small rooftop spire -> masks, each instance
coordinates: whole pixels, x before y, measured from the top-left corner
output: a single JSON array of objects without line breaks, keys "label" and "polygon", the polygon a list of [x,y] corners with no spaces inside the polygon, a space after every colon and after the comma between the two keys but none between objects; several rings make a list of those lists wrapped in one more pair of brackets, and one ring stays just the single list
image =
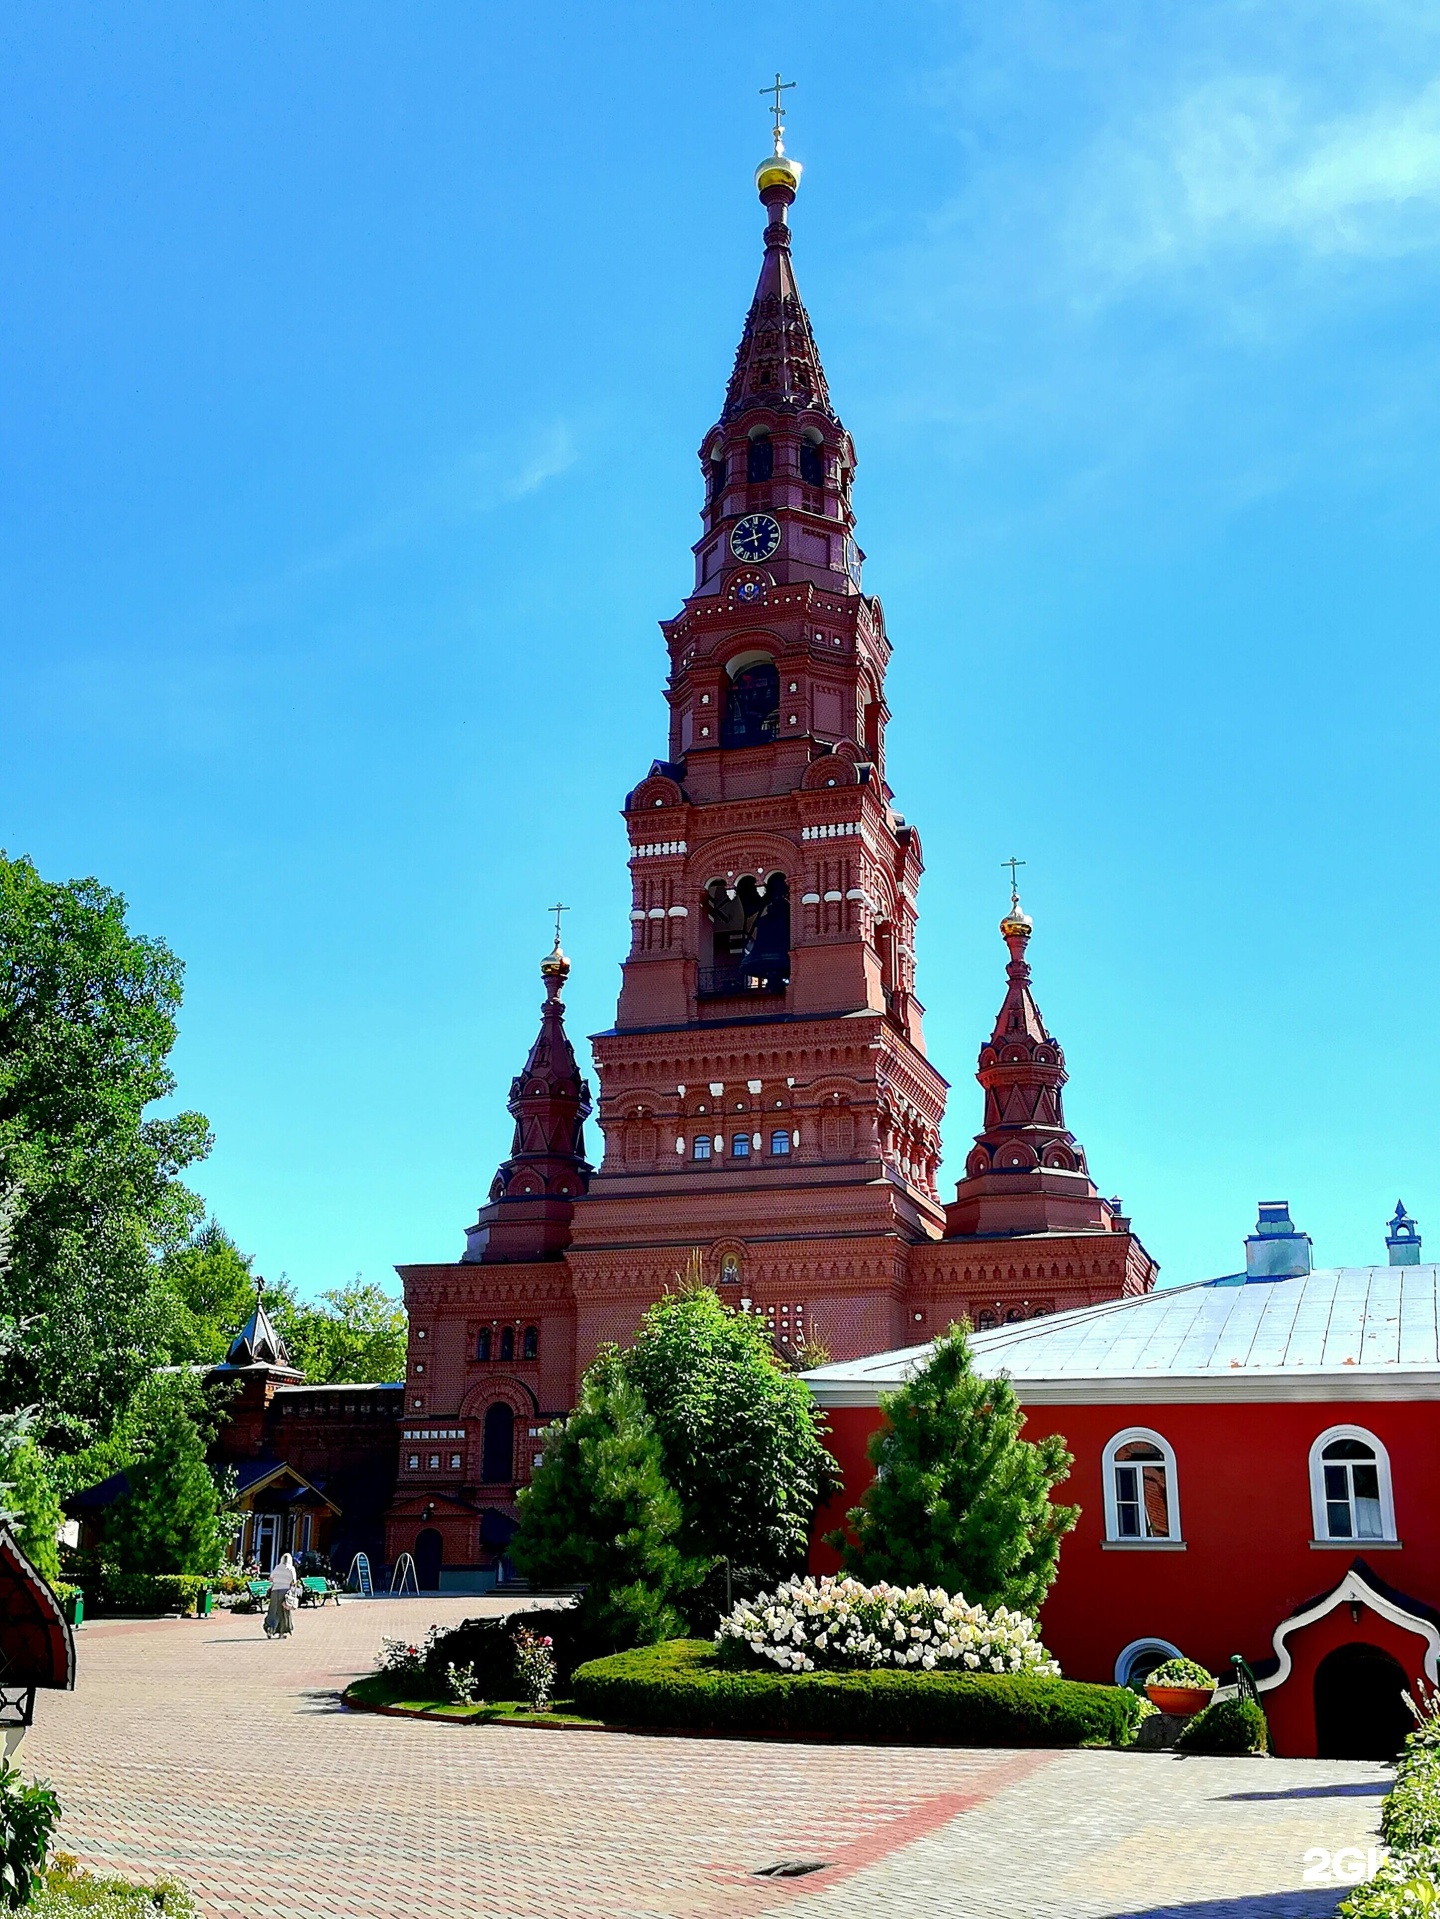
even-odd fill
[{"label": "small rooftop spire", "polygon": [[555,913],[555,937],[553,949],[541,962],[540,969],[546,985],[547,993],[551,998],[557,997],[571,969],[571,962],[563,951],[561,943],[561,914],[572,909],[561,903],[557,903],[549,909]]},{"label": "small rooftop spire", "polygon": [[263,1295],[266,1284],[264,1277],[256,1275],[256,1306],[245,1325],[234,1338],[227,1353],[225,1364],[232,1367],[265,1366],[293,1370],[288,1350],[263,1305]]},{"label": "small rooftop spire", "polygon": [[750,407],[788,411],[814,408],[835,420],[811,325],[798,291],[790,255],[791,237],[786,211],[795,199],[803,167],[784,152],[779,94],[796,83],[782,81],[777,73],[775,82],[760,91],[775,96],[772,151],[755,170],[757,193],[767,212],[762,267],[728,385],[721,420],[722,426]]},{"label": "small rooftop spire", "polygon": [[1002,867],[1009,868],[1011,876],[1011,911],[1001,920],[1000,929],[1007,940],[1027,940],[1033,930],[1033,920],[1021,909],[1017,880],[1017,869],[1028,862],[1013,856],[1001,862]]},{"label": "small rooftop spire", "polygon": [[1393,1266],[1419,1265],[1421,1257],[1421,1240],[1417,1223],[1407,1212],[1402,1201],[1397,1199],[1395,1214],[1390,1222],[1386,1240],[1389,1264]]}]

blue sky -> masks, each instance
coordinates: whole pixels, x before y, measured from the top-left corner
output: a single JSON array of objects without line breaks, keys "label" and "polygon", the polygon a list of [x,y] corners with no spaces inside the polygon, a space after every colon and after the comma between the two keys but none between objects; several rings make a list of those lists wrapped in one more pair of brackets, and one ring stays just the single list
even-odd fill
[{"label": "blue sky", "polygon": [[700,496],[694,451],[716,411],[759,261],[763,80],[792,73],[790,148],[805,164],[795,259],[838,405],[859,446],[859,532],[895,645],[889,774],[926,847],[919,960],[930,1052],[952,1083],[945,1190],[980,1119],[972,1064],[1002,991],[1002,857],[1022,854],[1040,1003],[1070,1062],[1069,1114],[1103,1190],[1121,1194],[1169,1282],[1233,1269],[1259,1197],[1288,1196],[1324,1263],[1376,1259],[1397,1193],[1440,1243],[1435,1117],[1437,429],[1440,425],[1440,14],[1407,0],[1235,4],[1014,0],[755,11],[719,5],[166,6],[12,8],[0,25],[0,218],[8,281],[0,308],[0,843],[56,878],[96,873],[187,961],[180,1095],[212,1118],[218,1143],[196,1184],[262,1269],[313,1290],[405,1260],[453,1257],[509,1138],[503,1098],[535,1025],[549,901],[568,900],[572,1032],[610,1023],[629,908],[620,802],[665,743],[659,620],[681,603]]}]

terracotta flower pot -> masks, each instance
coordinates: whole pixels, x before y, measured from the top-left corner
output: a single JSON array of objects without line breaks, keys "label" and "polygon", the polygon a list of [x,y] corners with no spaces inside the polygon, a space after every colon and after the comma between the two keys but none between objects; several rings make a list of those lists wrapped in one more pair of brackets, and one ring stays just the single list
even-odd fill
[{"label": "terracotta flower pot", "polygon": [[1192,1716],[1212,1702],[1213,1687],[1163,1685],[1147,1684],[1146,1693],[1153,1704],[1163,1713],[1178,1716]]}]

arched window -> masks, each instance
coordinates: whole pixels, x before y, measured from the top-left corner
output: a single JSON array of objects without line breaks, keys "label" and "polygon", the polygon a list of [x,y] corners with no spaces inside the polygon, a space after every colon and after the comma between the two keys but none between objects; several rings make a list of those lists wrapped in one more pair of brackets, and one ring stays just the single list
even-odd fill
[{"label": "arched window", "polygon": [[491,1329],[487,1327],[480,1329],[477,1337],[476,1354],[477,1361],[487,1362],[491,1359],[492,1351],[492,1336]]},{"label": "arched window", "polygon": [[1317,1540],[1354,1540],[1387,1541],[1396,1538],[1390,1463],[1384,1445],[1372,1434],[1357,1426],[1338,1426],[1326,1430],[1313,1442],[1309,1461],[1314,1535]]},{"label": "arched window", "polygon": [[500,1341],[500,1358],[502,1362],[513,1361],[514,1357],[515,1338],[514,1327],[506,1326],[501,1330]]},{"label": "arched window", "polygon": [[538,1328],[532,1325],[525,1328],[523,1339],[522,1356],[525,1360],[535,1360],[538,1356]]},{"label": "arched window", "polygon": [[745,874],[732,887],[719,880],[711,882],[704,895],[705,921],[710,963],[701,965],[697,991],[702,998],[758,993],[784,994],[790,978],[790,900],[785,876],[774,872],[762,881]]},{"label": "arched window", "polygon": [[692,1158],[696,1161],[707,1161],[711,1159],[712,1153],[711,1136],[697,1135],[693,1142],[692,1149]]},{"label": "arched window", "polygon": [[1160,1638],[1143,1638],[1130,1642],[1118,1655],[1115,1666],[1115,1684],[1143,1692],[1144,1683],[1149,1674],[1168,1659],[1181,1656],[1179,1648],[1172,1643]]},{"label": "arched window", "polygon": [[495,1402],[488,1408],[484,1417],[481,1476],[485,1483],[509,1483],[513,1477],[514,1414],[509,1405],[503,1402]]},{"label": "arched window", "polygon": [[1107,1540],[1113,1543],[1180,1542],[1177,1472],[1173,1450],[1162,1436],[1148,1429],[1130,1428],[1114,1436],[1104,1450],[1104,1490]]},{"label": "arched window", "polygon": [[825,477],[823,448],[821,444],[803,438],[800,447],[800,473],[803,484],[822,489]]},{"label": "arched window", "polygon": [[791,1152],[791,1135],[788,1129],[774,1129],[771,1134],[770,1147],[772,1155],[779,1157],[788,1156]]},{"label": "arched window", "polygon": [[982,1309],[976,1316],[976,1330],[982,1332],[993,1330],[996,1325],[996,1316],[994,1312],[988,1309]]},{"label": "arched window", "polygon": [[750,439],[747,452],[747,481],[752,484],[770,481],[773,475],[774,459],[773,444],[767,432],[757,433]]},{"label": "arched window", "polygon": [[727,481],[727,461],[723,453],[711,458],[708,463],[709,497],[712,506],[718,502],[725,489]]},{"label": "arched window", "polygon": [[733,674],[728,691],[720,744],[726,747],[750,746],[774,741],[779,729],[779,674],[773,659],[763,658],[750,661]]}]

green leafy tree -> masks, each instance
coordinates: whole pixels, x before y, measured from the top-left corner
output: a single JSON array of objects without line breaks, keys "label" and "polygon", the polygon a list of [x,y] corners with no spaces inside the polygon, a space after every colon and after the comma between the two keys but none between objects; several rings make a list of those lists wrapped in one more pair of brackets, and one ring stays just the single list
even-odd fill
[{"label": "green leafy tree", "polygon": [[266,1306],[295,1364],[313,1384],[382,1383],[404,1380],[407,1362],[408,1318],[402,1301],[379,1286],[357,1277],[353,1283],[323,1292],[315,1304],[299,1303],[283,1282],[280,1291],[266,1293]]},{"label": "green leafy tree", "polygon": [[846,1570],[867,1583],[938,1586],[988,1608],[1003,1605],[1034,1616],[1056,1575],[1062,1536],[1076,1524],[1080,1509],[1054,1503],[1051,1493],[1067,1476],[1073,1458],[1058,1435],[1030,1443],[1020,1437],[1024,1417],[1010,1380],[976,1375],[965,1326],[954,1325],[935,1342],[930,1359],[902,1388],[879,1399],[885,1422],[870,1438],[868,1453],[876,1473],[859,1506],[847,1514],[849,1532],[834,1532],[827,1541],[842,1551]]},{"label": "green leafy tree", "polygon": [[546,1430],[542,1457],[530,1485],[519,1493],[521,1524],[511,1550],[518,1568],[534,1583],[546,1585],[586,1584],[587,1590],[578,1608],[581,1635],[618,1650],[675,1636],[685,1628],[679,1607],[704,1576],[705,1562],[684,1553],[679,1543],[682,1521],[681,1503],[664,1476],[660,1439],[618,1352],[605,1349],[585,1372],[575,1412]]},{"label": "green leafy tree", "polygon": [[682,1500],[685,1550],[699,1557],[725,1560],[765,1584],[803,1567],[812,1518],[820,1502],[839,1482],[835,1464],[825,1446],[825,1420],[805,1385],[783,1367],[760,1320],[730,1311],[708,1287],[686,1286],[648,1309],[624,1365],[659,1433],[666,1475]]},{"label": "green leafy tree", "polygon": [[[257,1283],[252,1275],[253,1256],[243,1254],[217,1222],[210,1218],[183,1244],[169,1250],[161,1261],[160,1278],[166,1294],[169,1315],[167,1341],[171,1363],[216,1364],[223,1361],[236,1334],[254,1310]],[[274,1309],[274,1295],[266,1303]]]},{"label": "green leafy tree", "polygon": [[50,1462],[33,1439],[23,1415],[0,1419],[0,1517],[9,1525],[19,1545],[41,1576],[53,1585],[60,1577],[58,1540],[63,1514]]},{"label": "green leafy tree", "polygon": [[182,994],[182,964],[162,942],[129,931],[124,898],[89,878],[61,884],[44,881],[29,860],[0,856],[0,1163],[7,1186],[21,1195],[9,1270],[0,1276],[0,1311],[24,1329],[6,1370],[2,1392],[10,1409],[37,1402],[47,1423],[100,1421],[164,1353],[166,1315],[157,1257],[184,1240],[201,1209],[178,1175],[209,1151],[210,1134],[203,1116],[189,1112],[146,1118],[146,1109],[174,1092],[169,1061]]},{"label": "green leafy tree", "polygon": [[126,1572],[211,1574],[219,1569],[234,1530],[223,1493],[206,1462],[206,1444],[212,1416],[190,1378],[172,1376],[158,1382],[147,1407],[146,1430],[137,1445],[136,1456],[124,1465],[130,1485],[130,1495],[114,1510],[107,1533],[105,1558]]}]

